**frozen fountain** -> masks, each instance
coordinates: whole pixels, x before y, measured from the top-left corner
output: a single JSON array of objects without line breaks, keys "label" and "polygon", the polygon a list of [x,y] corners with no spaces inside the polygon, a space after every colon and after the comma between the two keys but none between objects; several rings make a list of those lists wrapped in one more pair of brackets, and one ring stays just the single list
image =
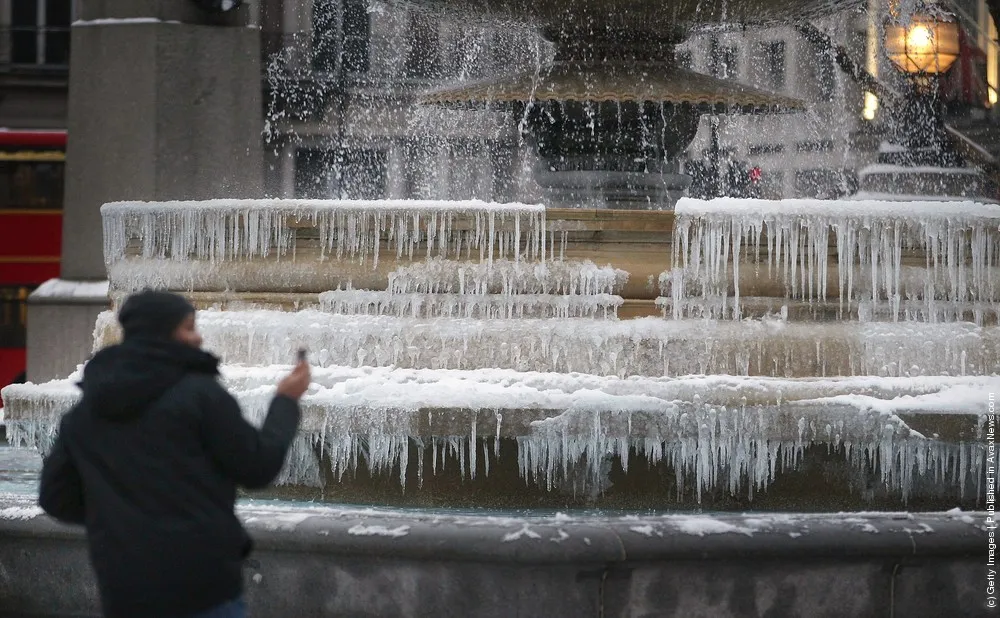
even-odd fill
[{"label": "frozen fountain", "polygon": [[[470,19],[527,21],[557,46],[556,62],[528,76],[509,76],[427,92],[424,102],[448,106],[509,104],[544,163],[536,173],[551,207],[477,202],[250,200],[115,202],[101,208],[112,308],[96,320],[95,350],[118,340],[114,311],[128,293],[147,287],[183,292],[196,304],[206,347],[224,358],[223,378],[252,421],[260,421],[274,384],[302,345],[310,350],[315,382],[303,400],[303,426],[275,489],[245,498],[238,510],[259,544],[246,570],[253,615],[669,616],[972,615],[981,608],[986,545],[981,512],[993,478],[994,399],[1000,374],[1000,206],[970,203],[678,200],[684,184],[672,161],[702,113],[796,109],[795,100],[698,76],[673,66],[672,47],[694,26],[807,18],[857,4],[838,0],[727,2],[418,0],[410,3]],[[81,538],[39,516],[30,498],[0,500],[0,599],[25,612],[93,613],[94,600]],[[77,394],[76,374],[55,382],[9,386],[2,392],[10,441],[45,451]]]},{"label": "frozen fountain", "polygon": [[[1000,206],[974,203],[892,203],[683,199],[674,213],[559,210],[527,205],[465,202],[246,201],[115,203],[104,205],[105,252],[114,303],[144,286],[185,292],[197,303],[207,348],[223,357],[225,379],[253,420],[262,418],[273,384],[300,345],[309,348],[317,368],[300,435],[274,496],[342,502],[445,507],[682,509],[815,511],[900,508],[927,510],[981,505],[986,449],[984,426],[990,394],[1000,388],[1000,283]],[[4,389],[11,441],[45,450],[62,414],[78,396],[73,375],[64,381]],[[95,350],[118,339],[113,310],[98,318]]]}]

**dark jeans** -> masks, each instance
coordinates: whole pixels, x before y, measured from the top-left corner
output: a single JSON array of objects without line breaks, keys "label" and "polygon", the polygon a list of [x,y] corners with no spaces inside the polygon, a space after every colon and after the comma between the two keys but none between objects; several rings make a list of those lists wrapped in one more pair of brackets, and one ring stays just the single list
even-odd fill
[{"label": "dark jeans", "polygon": [[190,618],[247,618],[245,601],[242,598],[227,602],[203,612],[190,616]]}]

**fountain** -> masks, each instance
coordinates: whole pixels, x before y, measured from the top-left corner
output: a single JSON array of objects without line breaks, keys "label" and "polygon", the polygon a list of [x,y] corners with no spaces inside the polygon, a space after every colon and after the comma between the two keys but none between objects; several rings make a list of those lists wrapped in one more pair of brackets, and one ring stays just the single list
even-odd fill
[{"label": "fountain", "polygon": [[[307,396],[301,434],[274,496],[337,502],[444,507],[681,509],[826,511],[878,508],[975,508],[980,502],[986,445],[983,438],[986,402],[1000,382],[999,284],[1000,206],[970,203],[781,202],[683,199],[676,210],[645,215],[660,222],[661,233],[603,225],[599,236],[579,223],[586,212],[478,202],[236,200],[108,204],[103,208],[106,258],[114,303],[144,286],[182,291],[196,301],[207,346],[225,359],[224,377],[252,418],[261,419],[273,384],[299,346],[309,347],[316,367],[315,385]],[[73,377],[44,385],[9,386],[4,392],[11,441],[45,449],[62,414],[77,396]],[[119,336],[113,310],[96,323],[95,349],[113,343]],[[620,319],[624,308],[647,317]],[[602,255],[608,264],[581,258]]]},{"label": "fountain", "polygon": [[[336,609],[345,613],[501,615],[663,614],[696,606],[714,615],[875,614],[890,605],[902,615],[971,613],[982,606],[976,582],[987,550],[980,518],[965,511],[983,508],[995,430],[992,408],[1000,371],[1000,206],[967,202],[681,200],[669,211],[682,180],[669,178],[670,162],[701,112],[745,106],[751,111],[795,108],[796,102],[751,89],[719,86],[670,67],[671,46],[691,24],[779,19],[829,11],[845,3],[490,2],[483,4],[426,0],[415,4],[496,19],[528,19],[566,51],[540,73],[554,85],[547,99],[525,96],[523,76],[429,92],[424,101],[442,105],[510,101],[547,162],[554,204],[602,202],[600,210],[477,202],[306,200],[123,201],[103,205],[104,251],[113,304],[94,327],[95,350],[118,340],[114,311],[128,293],[146,287],[182,291],[196,304],[207,348],[223,356],[223,378],[253,422],[261,419],[274,384],[301,345],[310,348],[315,382],[303,400],[303,425],[276,488],[251,495],[241,513],[260,541],[260,563],[247,565],[251,599],[275,615]],[[10,441],[44,451],[77,394],[75,374],[64,380],[6,387],[2,392]],[[683,97],[672,99],[680,82],[709,93],[705,108]],[[592,94],[613,81],[609,106],[594,108]],[[263,591],[301,590],[268,607]],[[627,30],[635,46],[603,45]],[[573,79],[582,80],[584,97],[566,96]],[[638,60],[653,64],[648,78],[634,72]],[[948,588],[933,602],[919,590]],[[20,540],[29,525],[6,524]],[[598,117],[591,140],[580,128]],[[644,201],[649,211],[616,209]],[[635,97],[618,96],[631,83]]]},{"label": "fountain", "polygon": [[533,143],[539,159],[532,173],[547,206],[630,209],[669,209],[690,185],[691,179],[679,171],[678,156],[692,143],[702,114],[773,113],[801,111],[805,105],[796,99],[684,69],[675,63],[674,50],[696,27],[708,24],[759,23],[781,19],[801,19],[851,6],[850,2],[743,3],[651,2],[527,2],[475,4],[455,1],[420,0],[412,3],[427,10],[474,19],[507,20],[530,24],[555,47],[554,61],[525,72],[441,88],[423,95],[422,103],[454,108],[504,108],[518,123],[526,142]]}]

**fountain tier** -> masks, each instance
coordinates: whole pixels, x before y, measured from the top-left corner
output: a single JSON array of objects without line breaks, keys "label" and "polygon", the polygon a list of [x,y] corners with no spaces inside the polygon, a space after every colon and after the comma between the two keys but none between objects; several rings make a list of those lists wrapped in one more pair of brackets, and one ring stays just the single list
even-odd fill
[{"label": "fountain tier", "polygon": [[[925,491],[928,479],[976,495],[983,459],[982,403],[998,385],[995,378],[857,378],[785,380],[728,377],[648,378],[619,379],[577,374],[528,373],[500,370],[455,371],[336,367],[316,370],[312,387],[305,399],[302,431],[280,482],[313,486],[359,473],[396,475],[405,491],[408,475],[415,472],[417,488],[451,464],[464,480],[472,481],[501,466],[501,441],[516,443],[519,476],[547,487],[589,492],[607,490],[614,484],[610,461],[615,458],[625,475],[631,466],[670,467],[675,475],[655,475],[657,486],[644,488],[655,493],[668,483],[682,497],[689,482],[696,498],[724,486],[733,495],[764,491],[782,472],[796,470],[809,446],[821,444],[842,463],[862,468],[875,462],[885,489],[907,498],[916,488]],[[10,400],[11,440],[45,448],[51,442],[59,415],[78,399],[77,375],[67,380],[39,386],[10,386],[3,392]],[[275,382],[289,367],[226,368],[225,380],[253,422],[262,422]],[[913,427],[932,428],[936,433],[924,436]]]},{"label": "fountain tier", "polygon": [[[1000,342],[995,325],[998,215],[993,206],[816,202],[682,201],[676,213],[561,211],[514,204],[286,201],[115,203],[104,206],[106,256],[114,299],[146,285],[187,293],[202,309],[197,317],[208,348],[223,356],[225,380],[257,423],[276,380],[297,347],[307,346],[316,367],[316,383],[304,400],[305,420],[277,495],[368,502],[466,506],[595,505],[646,508],[701,505],[710,508],[850,509],[902,505],[921,509],[975,503],[983,470],[986,398],[1000,386]],[[62,414],[77,397],[72,379],[39,386],[12,386],[4,391],[12,438],[45,449]],[[99,349],[118,338],[113,312],[99,318],[94,343]],[[719,321],[668,319],[678,308],[726,318]],[[767,307],[775,315],[734,321]],[[955,321],[975,313],[979,324]]]},{"label": "fountain tier", "polygon": [[281,200],[106,204],[105,255],[113,290],[127,292],[147,286],[210,293],[203,302],[263,301],[262,292],[279,305],[319,304],[315,294],[347,287],[398,292],[525,294],[621,294],[623,316],[659,314],[664,307],[674,315],[759,316],[763,311],[799,308],[810,321],[821,315],[836,317],[953,319],[996,321],[1000,289],[1000,206],[973,203],[788,200],[780,202],[724,199],[707,202],[682,199],[675,212],[611,212],[458,202],[436,209],[434,202],[352,202]]}]

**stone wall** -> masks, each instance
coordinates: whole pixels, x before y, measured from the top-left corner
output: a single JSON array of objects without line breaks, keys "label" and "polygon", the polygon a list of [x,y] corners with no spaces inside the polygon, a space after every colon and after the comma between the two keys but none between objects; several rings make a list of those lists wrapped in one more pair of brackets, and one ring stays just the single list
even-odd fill
[{"label": "stone wall", "polygon": [[[241,508],[241,513],[258,545],[246,566],[247,598],[254,618],[327,615],[358,616],[727,616],[972,616],[985,612],[986,537],[979,525],[983,514],[813,515],[763,514],[728,517],[686,516],[607,518],[557,516],[533,519],[324,509]],[[31,507],[0,508],[0,612],[5,616],[98,616],[98,602],[81,534],[39,515],[5,520],[4,514],[29,512]]]}]

